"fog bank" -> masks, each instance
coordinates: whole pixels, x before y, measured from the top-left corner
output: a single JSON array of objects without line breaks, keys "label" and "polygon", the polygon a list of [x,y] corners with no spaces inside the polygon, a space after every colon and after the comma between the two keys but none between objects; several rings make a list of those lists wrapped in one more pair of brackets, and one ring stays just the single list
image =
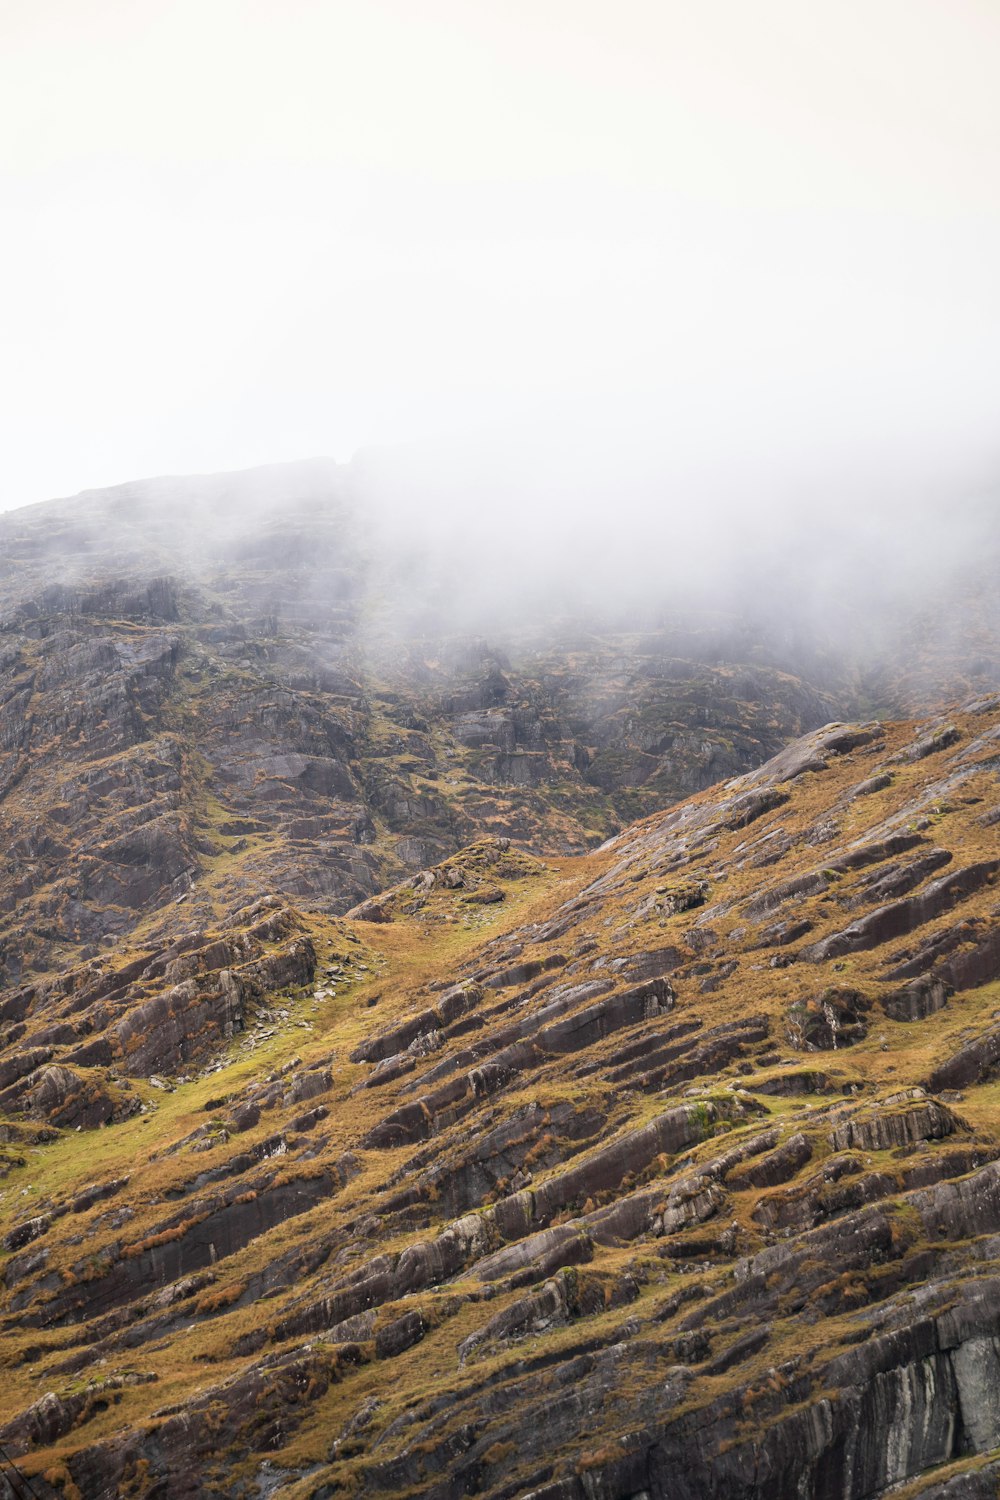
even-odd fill
[{"label": "fog bank", "polygon": [[996,458],[1000,383],[1000,200],[994,187],[1000,137],[1000,11],[977,0],[758,0],[534,0],[487,7],[458,0],[291,0],[284,6],[196,0],[140,7],[123,0],[17,0],[4,8],[0,74],[0,177],[11,228],[0,245],[0,276],[7,295],[0,380],[6,437],[0,453],[0,509],[148,474],[221,471],[310,454],[400,451],[419,488],[440,489],[442,469],[461,472],[459,510],[527,501],[536,527],[564,534],[562,512],[671,509],[673,529],[723,505],[727,527],[746,525],[774,502],[794,513],[960,499]]}]

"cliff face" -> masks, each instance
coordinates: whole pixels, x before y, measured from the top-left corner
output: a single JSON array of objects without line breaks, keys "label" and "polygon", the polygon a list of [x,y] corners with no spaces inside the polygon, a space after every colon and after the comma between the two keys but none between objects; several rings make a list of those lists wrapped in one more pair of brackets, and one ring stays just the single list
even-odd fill
[{"label": "cliff face", "polygon": [[[551,634],[511,651],[448,637],[408,645],[371,629],[372,567],[346,511],[311,529],[246,517],[242,491],[229,531],[200,554],[181,524],[161,534],[141,509],[109,539],[107,498],[59,541],[59,510],[17,513],[4,522],[1,815],[9,859],[0,879],[0,1266],[5,1396],[0,1445],[40,1494],[95,1496],[367,1494],[746,1497],[993,1496],[1000,1481],[1000,1166],[995,1071],[1000,1064],[1000,699],[986,694],[919,721],[837,723],[829,705],[859,692],[857,674],[812,661],[814,687],[776,660],[739,660],[733,630],[629,633]],[[654,805],[597,850],[594,839]]]}]

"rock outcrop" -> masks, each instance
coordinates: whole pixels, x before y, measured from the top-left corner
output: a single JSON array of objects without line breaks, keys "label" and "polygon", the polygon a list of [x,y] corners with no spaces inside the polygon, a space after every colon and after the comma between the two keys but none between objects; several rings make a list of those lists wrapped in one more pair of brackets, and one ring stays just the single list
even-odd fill
[{"label": "rock outcrop", "polygon": [[[930,721],[843,723],[835,671],[813,689],[778,661],[738,665],[725,632],[679,658],[674,636],[522,643],[518,652],[430,639],[406,651],[372,626],[369,558],[346,507],[304,494],[279,521],[235,503],[213,544],[192,558],[182,521],[147,554],[148,509],[122,519],[114,544],[136,554],[124,580],[87,511],[46,510],[52,554],[30,515],[4,519],[0,583],[0,817],[9,857],[0,879],[0,1353],[4,1380],[0,1492],[96,1497],[414,1495],[572,1500],[941,1497],[992,1495],[1000,1446],[1000,1150],[995,1099],[1000,1059],[999,700],[980,696]],[[79,564],[55,581],[50,558],[76,549]]]}]

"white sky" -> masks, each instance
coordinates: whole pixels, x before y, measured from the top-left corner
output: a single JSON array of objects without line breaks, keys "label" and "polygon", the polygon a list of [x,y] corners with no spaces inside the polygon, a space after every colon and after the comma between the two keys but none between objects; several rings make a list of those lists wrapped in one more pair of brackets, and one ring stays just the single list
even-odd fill
[{"label": "white sky", "polygon": [[566,489],[562,456],[575,448],[612,471],[622,451],[666,467],[690,498],[723,490],[745,503],[775,486],[826,494],[832,481],[866,493],[939,483],[943,493],[993,477],[1000,425],[1000,6],[989,0],[0,0],[0,171],[6,226],[0,239],[0,508],[149,474],[217,469],[415,441],[482,455],[517,449]]}]

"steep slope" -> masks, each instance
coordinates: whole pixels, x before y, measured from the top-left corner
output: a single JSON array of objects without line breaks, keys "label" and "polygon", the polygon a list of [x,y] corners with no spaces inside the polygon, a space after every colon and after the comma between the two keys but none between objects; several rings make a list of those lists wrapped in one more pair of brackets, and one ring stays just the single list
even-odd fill
[{"label": "steep slope", "polygon": [[[927,722],[831,724],[788,746],[764,766],[636,823],[593,854],[540,859],[488,837],[341,916],[272,896],[207,928],[189,926],[190,898],[133,958],[139,939],[50,983],[5,991],[6,1073],[2,1360],[9,1411],[0,1442],[40,1492],[84,1496],[417,1494],[515,1496],[829,1497],[994,1495],[1000,1475],[1000,1167],[995,1070],[1000,1064],[1000,699],[988,698]],[[166,1030],[190,1049],[152,1082],[143,1050]],[[110,1061],[69,1055],[80,1033],[114,1049]]]},{"label": "steep slope", "polygon": [[207,931],[268,891],[333,915],[486,833],[514,837],[539,852],[586,850],[639,814],[757,764],[798,733],[842,711],[827,681],[812,687],[778,658],[760,659],[734,625],[714,622],[652,630],[538,620],[508,654],[436,616],[422,637],[399,633],[400,597],[417,609],[411,563],[366,526],[337,466],[304,465],[240,475],[152,482],[0,516],[0,832],[9,856],[0,878],[0,981],[14,987],[91,961],[126,939],[144,952],[173,942],[178,902],[189,927]]}]

